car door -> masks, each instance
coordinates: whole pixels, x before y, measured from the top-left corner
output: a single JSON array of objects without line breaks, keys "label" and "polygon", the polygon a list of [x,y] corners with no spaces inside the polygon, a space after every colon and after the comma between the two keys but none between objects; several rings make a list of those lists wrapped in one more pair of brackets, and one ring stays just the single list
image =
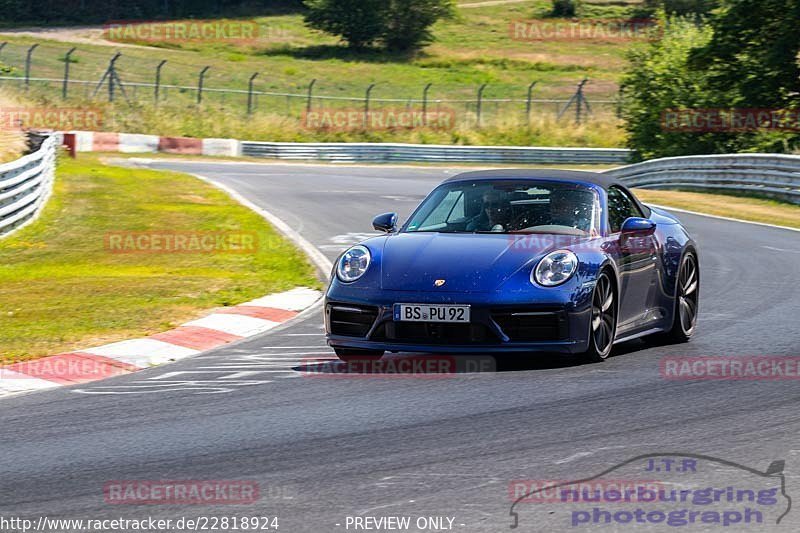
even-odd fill
[{"label": "car door", "polygon": [[635,326],[638,321],[645,318],[650,306],[652,292],[657,281],[657,254],[654,236],[639,237],[629,242],[619,241],[621,227],[627,218],[644,216],[627,192],[621,188],[613,186],[608,189],[608,218],[609,230],[613,239],[617,239],[618,244],[615,248],[620,275],[620,303],[618,324],[621,331]]}]

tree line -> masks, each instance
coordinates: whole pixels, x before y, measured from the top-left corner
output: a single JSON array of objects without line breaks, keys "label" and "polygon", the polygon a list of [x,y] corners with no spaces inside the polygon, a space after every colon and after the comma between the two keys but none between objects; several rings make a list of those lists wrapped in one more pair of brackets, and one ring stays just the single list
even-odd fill
[{"label": "tree line", "polygon": [[204,17],[250,15],[261,13],[278,8],[302,9],[302,0],[0,0],[0,22],[18,24],[98,23],[102,23],[114,20],[134,20],[167,19],[187,17]]},{"label": "tree line", "polygon": [[[661,38],[631,52],[629,68],[622,82],[623,113],[631,147],[637,150],[642,158],[680,155],[745,152],[793,152],[800,149],[800,8],[800,0],[721,0],[719,7],[700,19],[670,16],[662,11],[658,22],[662,27]],[[665,116],[681,119],[672,125],[665,123]]]},{"label": "tree line", "polygon": [[[629,54],[630,63],[621,85],[621,110],[630,145],[643,158],[675,155],[751,151],[790,152],[800,148],[800,0],[644,0],[631,17],[651,17],[660,28],[657,38],[647,44],[634,46]],[[0,22],[99,21],[232,15],[241,12],[257,13],[280,8],[302,11],[307,26],[340,37],[347,46],[356,49],[380,47],[393,52],[416,50],[434,39],[430,29],[436,21],[454,14],[455,0],[36,0],[0,0]],[[721,115],[732,109],[784,111],[782,123],[768,127],[720,128],[665,127],[665,114],[683,110],[719,110]],[[579,17],[583,8],[582,0],[553,0],[550,16]]]}]

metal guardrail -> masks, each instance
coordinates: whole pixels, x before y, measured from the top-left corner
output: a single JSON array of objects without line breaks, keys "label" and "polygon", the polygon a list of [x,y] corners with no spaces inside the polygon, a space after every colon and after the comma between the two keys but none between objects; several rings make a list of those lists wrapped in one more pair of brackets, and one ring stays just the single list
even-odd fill
[{"label": "metal guardrail", "polygon": [[800,205],[800,156],[769,154],[728,154],[726,155],[691,156],[657,159],[606,171],[606,173],[624,182],[631,187],[650,188],[670,188],[706,190],[727,190],[778,198]]},{"label": "metal guardrail", "polygon": [[508,147],[482,146],[459,146],[383,143],[379,144],[365,143],[290,143],[241,141],[241,154],[246,156],[295,160],[311,160],[335,162],[381,162],[462,163],[466,162],[516,164],[543,163],[547,164],[556,163],[574,164],[623,163],[629,160],[632,152],[626,149],[576,148]]},{"label": "metal guardrail", "polygon": [[[241,154],[247,156],[293,160],[312,160],[334,162],[408,162],[524,164],[528,163],[595,164],[620,163],[627,162],[633,153],[629,150],[619,149],[513,147],[459,146],[399,144],[339,143],[277,143],[241,141]],[[633,187],[711,190],[726,190],[779,198],[800,205],[800,156],[769,154],[729,154],[727,155],[691,156],[658,159],[617,168],[605,172]]]},{"label": "metal guardrail", "polygon": [[43,138],[37,150],[32,153],[12,162],[0,165],[0,236],[6,236],[36,218],[51,193],[54,175],[57,140],[55,136],[51,135]]}]

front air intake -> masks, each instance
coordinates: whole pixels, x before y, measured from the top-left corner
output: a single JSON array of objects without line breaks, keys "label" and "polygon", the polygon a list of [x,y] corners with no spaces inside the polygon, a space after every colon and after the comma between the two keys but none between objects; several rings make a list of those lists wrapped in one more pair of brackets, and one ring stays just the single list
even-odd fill
[{"label": "front air intake", "polygon": [[509,339],[513,342],[544,342],[564,340],[567,336],[567,320],[564,312],[545,312],[519,309],[521,310],[514,310],[497,311],[492,313],[492,318]]},{"label": "front air intake", "polygon": [[328,304],[326,308],[326,317],[330,332],[333,335],[356,337],[366,337],[378,315],[378,310],[376,307],[345,304]]}]

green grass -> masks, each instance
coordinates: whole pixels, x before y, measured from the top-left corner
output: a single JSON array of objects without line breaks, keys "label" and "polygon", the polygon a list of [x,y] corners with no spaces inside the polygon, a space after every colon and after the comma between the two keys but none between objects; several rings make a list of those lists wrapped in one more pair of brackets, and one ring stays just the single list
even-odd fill
[{"label": "green grass", "polygon": [[[0,301],[4,302],[0,318],[0,362],[20,361],[88,346],[156,333],[203,315],[209,308],[238,304],[271,292],[287,290],[297,286],[320,286],[306,258],[262,219],[215,188],[193,177],[178,173],[104,166],[94,155],[76,160],[60,159],[54,193],[39,220],[0,242]],[[106,233],[127,231],[168,232],[256,232],[258,245],[255,253],[171,253],[125,254],[111,253],[106,244]]]},{"label": "green grass", "polygon": [[19,158],[23,155],[26,145],[24,136],[20,132],[14,131],[6,131],[0,130],[0,164],[15,160]]},{"label": "green grass", "polygon": [[[132,106],[123,103],[107,108],[105,130],[207,136],[211,134],[265,140],[378,141],[406,141],[427,143],[604,146],[621,146],[625,135],[613,115],[614,104],[594,104],[595,118],[577,132],[572,126],[572,114],[555,124],[558,102],[533,103],[534,131],[525,126],[523,101],[484,103],[484,128],[476,128],[474,100],[479,86],[486,83],[485,98],[525,99],[529,83],[538,82],[533,97],[544,100],[568,100],[581,78],[591,78],[585,92],[590,101],[615,99],[627,52],[636,42],[592,40],[527,42],[511,39],[510,24],[515,21],[541,17],[551,2],[545,0],[459,10],[455,18],[439,22],[434,28],[435,42],[420,53],[408,57],[376,50],[357,53],[341,45],[336,38],[307,28],[299,13],[278,12],[255,19],[266,29],[264,42],[253,44],[198,42],[176,44],[118,47],[123,54],[117,63],[121,79],[127,82],[153,82],[156,64],[166,58],[161,83],[196,87],[199,69],[209,66],[205,87],[246,90],[251,73],[260,72],[254,86],[257,90],[305,94],[310,80],[317,79],[314,94],[362,98],[368,84],[375,83],[372,98],[399,98],[402,102],[391,104],[372,103],[375,110],[383,105],[404,106],[403,99],[420,98],[425,85],[431,82],[430,100],[451,99],[459,102],[441,104],[455,110],[459,127],[452,131],[378,131],[334,132],[307,130],[298,125],[306,100],[279,96],[258,96],[254,117],[245,117],[246,94],[206,93],[202,106],[195,106],[195,90],[162,89],[164,101],[158,111],[152,109],[152,89],[129,90]],[[64,68],[64,53],[71,44],[25,37],[3,36],[10,42],[0,55],[0,61],[12,67],[15,76],[22,76],[26,47],[36,41],[42,44],[33,54],[32,76],[61,78]],[[116,47],[79,43],[70,66],[71,79],[99,80]],[[28,95],[50,105],[93,105],[87,97],[95,88],[74,86],[67,104],[60,101],[60,84],[53,82],[45,88],[37,81]],[[618,17],[630,12],[637,2],[591,2],[586,13],[593,18]],[[315,106],[361,109],[362,102],[316,101]]]},{"label": "green grass", "polygon": [[800,206],[778,200],[699,192],[637,189],[636,194],[643,202],[656,204],[703,213],[749,221],[778,225],[800,229]]},{"label": "green grass", "polygon": [[571,119],[557,121],[553,118],[534,117],[530,126],[524,125],[520,117],[509,117],[505,123],[489,125],[479,129],[466,124],[459,124],[451,129],[416,128],[388,130],[317,130],[305,128],[294,119],[266,113],[247,117],[233,110],[210,107],[199,109],[192,104],[183,108],[154,108],[147,106],[138,106],[129,113],[114,115],[114,110],[99,105],[105,117],[115,117],[104,125],[108,130],[135,133],[155,133],[167,136],[183,136],[207,138],[234,138],[244,140],[283,142],[400,142],[430,144],[540,146],[590,146],[616,148],[625,144],[619,120],[609,114],[577,127]]},{"label": "green grass", "polygon": [[[8,118],[2,117],[6,119],[0,126],[0,164],[15,160],[22,156],[27,148],[24,135],[22,131],[10,128],[8,122]],[[4,94],[0,93],[0,109],[13,109],[19,106],[18,101]]]}]

